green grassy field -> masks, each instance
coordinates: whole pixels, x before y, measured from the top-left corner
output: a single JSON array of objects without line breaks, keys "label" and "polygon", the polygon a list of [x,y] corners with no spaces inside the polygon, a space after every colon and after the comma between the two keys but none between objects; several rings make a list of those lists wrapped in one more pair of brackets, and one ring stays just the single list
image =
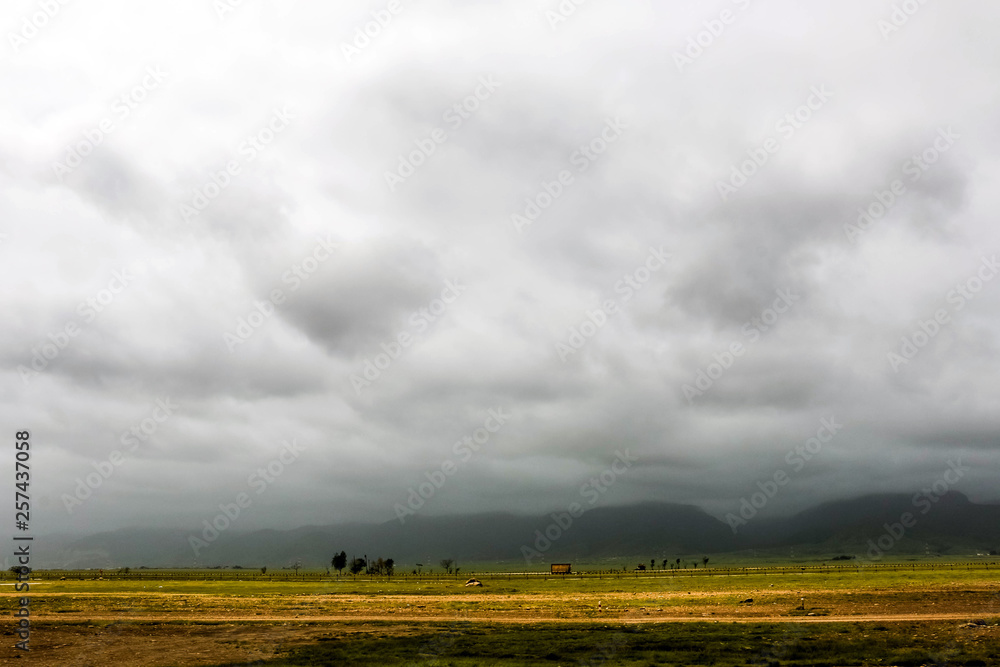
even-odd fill
[{"label": "green grassy field", "polygon": [[718,667],[761,665],[772,667],[808,666],[815,667],[887,665],[914,667],[929,665],[959,665],[985,667],[1000,664],[1000,651],[995,632],[967,630],[945,623],[836,623],[810,626],[789,624],[722,624],[700,623],[637,626],[598,624],[583,627],[554,624],[538,627],[450,623],[420,627],[411,634],[400,633],[400,628],[353,635],[327,635],[311,646],[289,650],[286,655],[261,664],[271,666],[302,665],[495,665],[504,667],[554,665],[712,665]]},{"label": "green grassy field", "polygon": [[[398,574],[391,576],[327,574],[322,570],[281,571],[262,575],[258,570],[132,570],[128,575],[117,571],[75,570],[36,571],[32,576],[34,582],[44,582],[45,592],[119,591],[136,593],[154,588],[168,592],[211,592],[224,594],[273,589],[285,592],[325,591],[343,593],[369,593],[374,592],[431,594],[435,591],[453,588],[473,576],[495,586],[526,591],[537,591],[559,584],[563,590],[590,591],[614,590],[616,586],[632,589],[682,589],[694,591],[707,591],[730,587],[745,588],[762,588],[779,581],[802,587],[861,589],[872,587],[893,588],[925,584],[946,584],[958,578],[985,582],[1000,581],[1000,561],[981,561],[917,562],[903,561],[864,567],[835,564],[819,565],[762,564],[737,568],[714,567],[684,570],[627,571],[595,570],[564,575],[552,575],[542,572],[520,574],[498,571],[424,575]],[[14,582],[15,576],[4,572],[0,581]]]}]

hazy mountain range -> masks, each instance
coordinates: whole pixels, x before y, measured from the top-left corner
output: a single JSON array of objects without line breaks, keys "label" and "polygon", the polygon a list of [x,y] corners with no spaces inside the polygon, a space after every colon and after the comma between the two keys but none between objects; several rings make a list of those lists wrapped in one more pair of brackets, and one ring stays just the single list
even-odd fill
[{"label": "hazy mountain range", "polygon": [[549,562],[635,557],[643,560],[683,557],[687,562],[708,555],[743,551],[794,548],[796,555],[828,559],[844,553],[869,561],[912,554],[972,555],[1000,548],[1000,505],[972,503],[961,493],[949,492],[935,502],[907,495],[875,495],[823,504],[790,517],[777,519],[752,518],[742,525],[734,520],[735,513],[723,521],[693,506],[659,503],[594,508],[575,518],[564,512],[530,516],[496,513],[461,516],[415,516],[379,524],[345,524],[240,532],[234,527],[215,536],[181,530],[132,528],[82,537],[53,536],[36,541],[35,564],[37,568],[234,566],[279,568],[300,561],[304,567],[327,566],[333,554],[343,549],[349,556],[392,557],[399,568],[411,569],[419,562],[435,568],[440,558],[455,558],[459,564],[503,560],[508,568],[522,563],[527,569],[545,568]]}]

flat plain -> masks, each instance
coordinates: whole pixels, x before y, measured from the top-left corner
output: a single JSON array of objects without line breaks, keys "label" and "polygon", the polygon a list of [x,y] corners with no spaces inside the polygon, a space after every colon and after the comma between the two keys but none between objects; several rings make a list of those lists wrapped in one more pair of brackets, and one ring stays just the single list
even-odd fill
[{"label": "flat plain", "polygon": [[[970,563],[904,563],[865,567],[819,565],[628,572],[603,570],[567,575],[472,572],[453,575],[373,577],[285,571],[263,575],[250,570],[142,570],[138,572],[44,571],[32,573],[30,652],[17,650],[13,622],[5,622],[2,664],[59,665],[695,665],[861,666],[1000,665],[1000,563]],[[19,595],[8,572],[0,585],[7,609],[15,609]],[[482,582],[482,587],[464,586],[472,575]]]}]

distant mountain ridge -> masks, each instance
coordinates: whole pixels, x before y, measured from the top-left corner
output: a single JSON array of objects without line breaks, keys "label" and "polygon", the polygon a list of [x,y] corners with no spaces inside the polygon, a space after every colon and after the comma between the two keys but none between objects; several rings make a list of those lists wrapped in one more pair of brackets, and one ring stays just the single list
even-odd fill
[{"label": "distant mountain ridge", "polygon": [[564,511],[535,516],[500,513],[433,517],[420,515],[378,524],[357,523],[242,532],[232,529],[214,536],[177,529],[125,529],[83,537],[50,537],[39,542],[34,562],[38,568],[191,567],[217,566],[278,567],[300,562],[304,567],[328,566],[333,553],[344,550],[350,556],[392,557],[399,566],[409,569],[416,563],[436,564],[441,557],[455,558],[458,562],[487,561],[523,562],[526,568],[539,568],[551,561],[592,560],[634,555],[691,557],[753,549],[796,548],[796,552],[833,555],[843,553],[876,559],[882,554],[985,552],[1000,548],[1000,505],[976,504],[960,493],[948,492],[935,503],[915,503],[913,495],[876,495],[825,503],[790,517],[777,519],[753,518],[741,525],[717,519],[695,506],[653,502],[620,507],[597,507],[575,517]]}]

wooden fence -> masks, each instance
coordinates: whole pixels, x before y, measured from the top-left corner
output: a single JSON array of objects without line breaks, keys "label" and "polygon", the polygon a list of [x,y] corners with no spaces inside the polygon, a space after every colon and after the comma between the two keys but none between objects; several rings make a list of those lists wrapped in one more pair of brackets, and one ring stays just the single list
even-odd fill
[{"label": "wooden fence", "polygon": [[[718,567],[635,571],[609,570],[586,570],[565,574],[553,574],[548,571],[515,572],[463,571],[459,573],[426,573],[416,574],[399,572],[389,577],[385,575],[354,575],[304,569],[298,573],[286,570],[272,571],[262,574],[259,570],[241,569],[186,570],[182,569],[131,569],[127,573],[122,570],[36,570],[31,573],[31,580],[95,580],[99,579],[121,581],[247,581],[270,582],[312,582],[419,581],[458,581],[470,578],[502,580],[524,579],[611,578],[616,579],[639,578],[734,577],[755,575],[772,576],[811,574],[816,575],[846,573],[907,572],[971,570],[995,571],[1000,575],[1000,563],[987,561],[943,563],[874,563],[860,562],[831,565],[736,567]],[[0,575],[0,581],[15,581],[18,575],[4,570]]]}]

